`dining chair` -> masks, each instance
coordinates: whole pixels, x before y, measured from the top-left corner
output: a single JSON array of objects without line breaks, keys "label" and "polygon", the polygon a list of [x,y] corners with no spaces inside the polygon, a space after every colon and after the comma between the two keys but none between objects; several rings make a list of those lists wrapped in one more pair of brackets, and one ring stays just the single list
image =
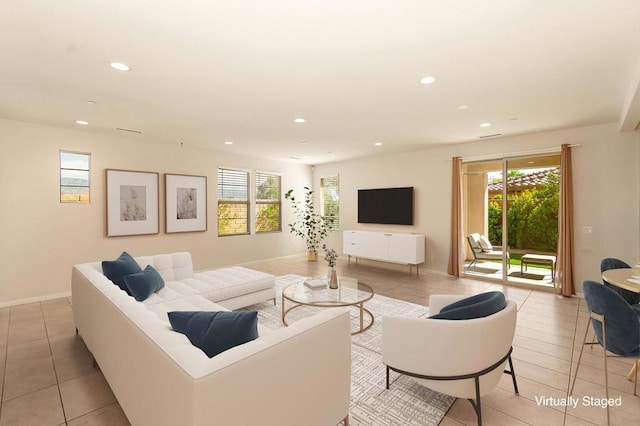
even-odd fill
[{"label": "dining chair", "polygon": [[[583,286],[583,291],[589,314],[590,321],[598,342],[603,348],[603,353],[605,372],[605,382],[606,398],[609,399],[608,367],[607,362],[608,352],[620,357],[640,359],[640,316],[618,293],[609,287],[593,281],[584,281]],[[592,344],[587,342],[588,326],[585,330],[584,337],[575,373],[569,394],[572,396],[585,345]],[[637,395],[637,370],[636,368],[634,383],[634,395]],[[610,420],[609,406],[607,404],[607,425]]]}]

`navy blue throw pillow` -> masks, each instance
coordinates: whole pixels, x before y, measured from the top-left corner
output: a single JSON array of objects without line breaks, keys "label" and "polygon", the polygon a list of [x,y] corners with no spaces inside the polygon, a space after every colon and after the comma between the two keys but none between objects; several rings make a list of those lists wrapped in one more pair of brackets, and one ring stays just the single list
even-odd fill
[{"label": "navy blue throw pillow", "polygon": [[130,294],[138,301],[145,301],[150,295],[164,287],[164,281],[160,274],[151,265],[147,265],[143,271],[138,273],[124,276],[124,280]]},{"label": "navy blue throw pillow", "polygon": [[186,335],[193,345],[204,351],[209,358],[234,347],[248,342],[258,338],[257,322],[257,311],[238,311],[234,312],[220,311],[213,312],[207,311],[175,311],[168,313],[169,320],[174,330]]},{"label": "navy blue throw pillow", "polygon": [[124,280],[124,276],[141,272],[142,270],[133,257],[125,251],[116,260],[110,261],[102,261],[102,267],[103,273],[106,277],[117,285],[128,294],[131,295]]},{"label": "navy blue throw pillow", "polygon": [[491,315],[504,309],[506,305],[506,301],[503,293],[498,291],[493,291],[472,296],[458,301],[443,307],[439,313],[428,318],[435,319],[462,320],[485,317]]}]

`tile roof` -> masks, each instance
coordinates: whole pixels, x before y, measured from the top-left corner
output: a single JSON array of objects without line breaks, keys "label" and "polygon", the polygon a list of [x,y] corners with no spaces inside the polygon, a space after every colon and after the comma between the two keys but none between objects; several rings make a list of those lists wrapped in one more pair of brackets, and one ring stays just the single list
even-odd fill
[{"label": "tile roof", "polygon": [[[556,172],[555,170],[546,170],[518,176],[515,176],[507,178],[507,185],[510,190],[523,190],[537,187],[547,182],[548,178],[548,174]],[[489,191],[502,191],[502,185],[503,181],[500,181],[489,184],[488,187]]]}]

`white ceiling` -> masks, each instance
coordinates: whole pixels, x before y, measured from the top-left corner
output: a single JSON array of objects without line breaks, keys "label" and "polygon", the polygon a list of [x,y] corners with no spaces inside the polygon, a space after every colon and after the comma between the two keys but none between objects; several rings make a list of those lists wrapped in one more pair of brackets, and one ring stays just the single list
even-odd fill
[{"label": "white ceiling", "polygon": [[[631,91],[638,91],[634,75],[640,65],[640,0],[351,0],[102,0],[0,0],[0,117],[77,129],[76,119],[90,122],[83,130],[130,136],[133,143],[140,138],[161,142],[197,145],[280,160],[316,164],[356,157],[416,149],[422,146],[478,140],[479,136],[494,134],[512,135],[620,121]],[[110,68],[110,61],[126,62],[132,70],[124,73]],[[420,85],[419,80],[429,74],[438,78],[433,85]],[[140,130],[140,135],[114,130],[118,128]],[[295,117],[306,118],[304,125],[292,122]],[[492,127],[480,128],[482,122],[492,122]]]}]

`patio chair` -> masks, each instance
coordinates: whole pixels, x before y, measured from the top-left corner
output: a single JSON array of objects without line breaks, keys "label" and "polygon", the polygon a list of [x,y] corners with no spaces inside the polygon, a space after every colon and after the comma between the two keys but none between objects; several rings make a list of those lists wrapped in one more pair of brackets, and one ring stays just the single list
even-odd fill
[{"label": "patio chair", "polygon": [[492,246],[487,237],[478,233],[472,233],[466,236],[474,257],[474,260],[467,266],[470,268],[480,260],[496,260],[501,261],[503,257],[503,251],[495,250],[497,248],[502,248],[497,246],[496,247]]}]

